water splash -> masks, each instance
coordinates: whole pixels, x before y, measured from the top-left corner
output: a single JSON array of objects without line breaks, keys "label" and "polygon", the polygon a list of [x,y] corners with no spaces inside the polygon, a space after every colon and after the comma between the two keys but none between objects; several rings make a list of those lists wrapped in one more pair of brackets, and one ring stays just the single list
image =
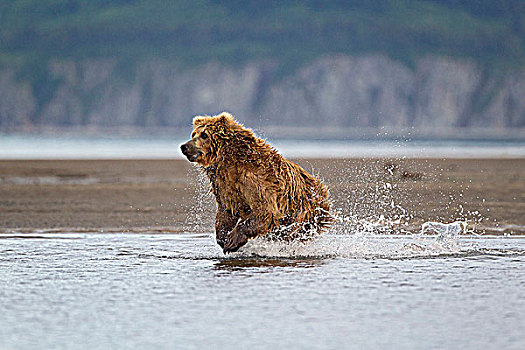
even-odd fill
[{"label": "water splash", "polygon": [[466,233],[467,227],[468,226],[466,221],[455,221],[451,223],[429,222],[425,222],[422,226],[421,230],[421,234],[430,233],[435,232],[437,235],[436,241],[437,240],[446,244],[455,242],[459,234]]},{"label": "water splash", "polygon": [[189,232],[196,233],[209,232],[213,227],[214,214],[215,210],[214,200],[210,190],[209,182],[204,173],[199,167],[195,165],[188,170],[188,176],[194,178],[196,181],[194,189],[193,204],[189,209],[185,224],[184,222],[184,229]]},{"label": "water splash", "polygon": [[386,235],[377,230],[377,225],[363,223],[362,227],[368,228],[360,231],[348,231],[344,228],[352,228],[356,225],[347,225],[343,222],[333,229],[326,233],[315,237],[306,243],[300,242],[293,242],[271,241],[264,238],[257,238],[248,242],[240,251],[230,256],[239,258],[254,257],[292,258],[322,258],[331,257],[354,258],[378,258],[397,259],[423,257],[430,257],[460,254],[464,249],[459,243],[458,239],[460,234],[466,231],[466,222],[458,221],[448,224],[433,222],[427,222],[422,225],[422,232],[427,232],[432,229],[436,235]]}]

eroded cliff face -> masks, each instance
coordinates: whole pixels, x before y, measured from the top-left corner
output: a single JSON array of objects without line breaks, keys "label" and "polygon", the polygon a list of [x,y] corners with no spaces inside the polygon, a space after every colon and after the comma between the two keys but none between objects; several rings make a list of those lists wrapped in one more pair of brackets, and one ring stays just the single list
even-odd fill
[{"label": "eroded cliff face", "polygon": [[334,56],[322,58],[297,70],[291,75],[278,78],[278,65],[272,62],[250,63],[240,67],[230,67],[212,63],[184,70],[175,63],[153,60],[138,65],[125,75],[115,60],[58,61],[48,64],[48,84],[36,87],[27,80],[17,79],[15,72],[8,68],[0,69],[0,129],[4,131],[45,126],[78,126],[99,129],[110,127],[187,127],[195,114],[214,114],[224,110],[231,111],[244,121],[257,127],[273,126],[332,127],[371,127],[445,129],[458,127],[507,129],[525,126],[525,70],[496,76],[471,62],[435,57],[422,58],[412,69],[381,55],[361,57]]}]

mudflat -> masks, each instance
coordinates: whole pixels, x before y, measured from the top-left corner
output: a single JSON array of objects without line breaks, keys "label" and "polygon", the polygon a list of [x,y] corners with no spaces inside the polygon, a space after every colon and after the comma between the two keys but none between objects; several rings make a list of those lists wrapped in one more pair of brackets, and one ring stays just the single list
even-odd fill
[{"label": "mudflat", "polygon": [[[21,161],[0,161],[0,232],[33,232],[37,231],[92,232],[106,231],[125,232],[208,232],[213,229],[214,200],[207,192],[207,183],[197,167],[184,160],[25,160]],[[334,208],[340,217],[359,222],[368,222],[389,228],[396,232],[417,232],[421,224],[428,221],[450,222],[465,219],[469,224],[469,231],[479,234],[525,234],[525,159],[295,159],[306,170],[320,177],[329,188]]]}]

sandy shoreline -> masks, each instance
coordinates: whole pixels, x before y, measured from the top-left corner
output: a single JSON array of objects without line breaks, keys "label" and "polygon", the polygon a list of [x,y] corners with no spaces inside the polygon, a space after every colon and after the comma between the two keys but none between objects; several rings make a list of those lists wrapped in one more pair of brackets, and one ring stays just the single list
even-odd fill
[{"label": "sandy shoreline", "polygon": [[[212,198],[207,195],[197,169],[184,160],[42,160],[34,161],[0,161],[0,233],[45,231],[52,232],[98,232],[102,231],[125,232],[205,232],[212,229],[214,206]],[[422,222],[429,221],[447,222],[457,219],[467,220],[477,234],[525,234],[525,159],[412,159],[398,160],[376,159],[325,159],[321,160],[295,160],[307,170],[319,175],[329,187],[334,205],[343,215],[383,222],[399,221],[406,230],[415,231]]]}]

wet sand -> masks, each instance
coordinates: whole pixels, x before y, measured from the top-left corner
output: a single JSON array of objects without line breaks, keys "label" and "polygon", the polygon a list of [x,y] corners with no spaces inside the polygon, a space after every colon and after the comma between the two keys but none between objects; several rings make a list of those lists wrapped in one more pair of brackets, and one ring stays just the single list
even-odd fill
[{"label": "wet sand", "polygon": [[[37,231],[94,232],[106,231],[125,232],[157,232],[208,231],[212,229],[214,213],[213,199],[204,190],[204,182],[197,168],[183,160],[74,160],[40,161],[0,161],[0,232],[33,232]],[[344,215],[381,223],[397,230],[417,231],[424,221],[450,222],[457,219],[468,220],[470,230],[480,234],[525,234],[525,159],[470,159],[466,160],[414,159],[397,160],[379,159],[325,159],[321,160],[295,160],[307,170],[320,176],[329,188],[334,205]]]}]

